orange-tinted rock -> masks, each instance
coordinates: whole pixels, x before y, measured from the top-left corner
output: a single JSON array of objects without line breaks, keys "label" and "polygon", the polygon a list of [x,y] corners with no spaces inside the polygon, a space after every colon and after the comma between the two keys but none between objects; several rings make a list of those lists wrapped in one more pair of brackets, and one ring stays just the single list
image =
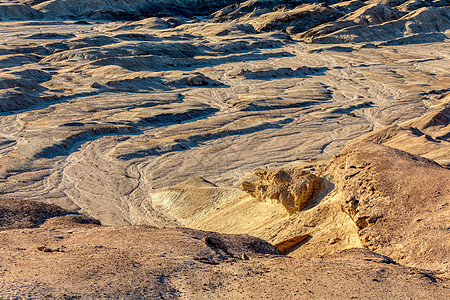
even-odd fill
[{"label": "orange-tinted rock", "polygon": [[247,192],[254,197],[261,201],[271,200],[277,202],[282,203],[290,214],[300,211],[310,203],[314,196],[314,193],[320,190],[322,185],[322,179],[315,175],[303,170],[292,170],[271,169],[267,170],[259,170],[254,173],[260,178],[258,182],[250,182],[246,181],[241,184],[241,189]]}]

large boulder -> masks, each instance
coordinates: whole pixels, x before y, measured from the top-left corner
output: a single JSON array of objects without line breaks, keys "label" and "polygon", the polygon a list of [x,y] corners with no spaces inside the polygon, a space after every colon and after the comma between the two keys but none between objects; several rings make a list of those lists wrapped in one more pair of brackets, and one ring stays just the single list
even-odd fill
[{"label": "large boulder", "polygon": [[254,197],[261,201],[269,200],[282,203],[286,209],[291,214],[300,211],[312,201],[315,193],[321,189],[322,185],[322,179],[313,174],[303,170],[294,169],[290,170],[283,170],[272,169],[268,170],[258,170],[254,173],[260,178],[257,182],[244,181],[241,186],[242,190],[247,192]]}]

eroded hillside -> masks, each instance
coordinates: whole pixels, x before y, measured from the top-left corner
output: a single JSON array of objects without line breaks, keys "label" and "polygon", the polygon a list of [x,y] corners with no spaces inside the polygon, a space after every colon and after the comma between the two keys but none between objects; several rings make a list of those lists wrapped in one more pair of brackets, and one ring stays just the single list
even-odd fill
[{"label": "eroded hillside", "polygon": [[[78,209],[100,219],[106,224],[173,224],[171,218],[155,210],[152,204],[153,191],[180,183],[193,176],[200,176],[222,187],[239,186],[240,180],[255,168],[281,166],[285,164],[327,159],[341,150],[347,141],[379,128],[396,125],[435,110],[439,97],[448,91],[448,47],[444,37],[448,27],[447,8],[442,2],[435,1],[425,6],[408,2],[403,3],[343,2],[328,5],[314,4],[278,6],[277,2],[249,2],[233,5],[213,14],[213,21],[197,21],[182,17],[153,17],[127,22],[49,20],[52,16],[43,7],[57,5],[58,1],[46,1],[30,7],[43,14],[34,21],[3,21],[1,54],[2,78],[1,159],[1,194],[8,198],[38,200],[54,203],[70,209]],[[430,26],[432,33],[440,38],[433,43],[424,43],[420,34],[396,29],[380,43],[373,35],[369,43],[329,45],[301,43],[297,31],[320,38],[323,26],[357,28],[349,20],[366,20],[363,27],[378,32],[374,27],[402,20],[403,24],[428,24],[430,20],[439,20],[439,26]],[[404,46],[381,46],[398,40],[400,31],[410,40]],[[430,147],[449,147],[445,138],[440,140],[426,140]],[[417,19],[424,9],[430,17],[424,21]],[[431,157],[446,165],[448,157]],[[21,17],[11,7],[11,19]],[[339,33],[330,29],[327,36]]]},{"label": "eroded hillside", "polygon": [[[277,246],[281,252],[295,258],[299,270],[306,267],[304,259],[314,259],[313,264],[324,264],[325,268],[345,268],[335,261],[347,256],[357,267],[371,255],[386,255],[402,265],[391,265],[393,279],[412,271],[406,268],[423,268],[436,285],[428,290],[418,281],[415,297],[433,298],[447,294],[444,278],[449,278],[449,118],[450,82],[449,44],[450,8],[448,1],[280,1],[280,0],[223,1],[0,1],[0,199],[7,199],[1,225],[7,239],[2,249],[27,260],[22,267],[26,269],[33,261],[35,247],[50,247],[52,255],[63,255],[66,235],[54,246],[45,235],[60,225],[64,232],[87,225],[81,229],[78,244],[89,244],[98,237],[111,234],[117,237],[127,234],[134,244],[140,237],[161,240],[163,235],[169,242],[180,238],[195,248],[192,260],[180,252],[160,264],[171,265],[173,258],[177,263],[159,275],[152,290],[163,291],[163,297],[182,298],[199,287],[183,286],[182,281],[164,280],[189,266],[218,265],[231,260],[234,268],[244,271],[244,252],[251,256],[251,251],[240,244],[236,246],[238,252],[228,252],[219,246],[245,239],[242,235],[215,246],[200,239],[201,229],[223,234],[250,234]],[[15,291],[49,293],[57,298],[77,284],[71,283],[57,291],[41,278],[32,282],[5,269],[5,297],[16,297]],[[236,297],[237,286],[253,286],[252,280],[271,280],[280,274],[272,270],[266,277],[251,266],[249,279],[245,276],[222,287],[214,279],[202,297],[221,291],[223,297]],[[135,256],[134,250],[91,249],[95,262],[105,255]],[[20,247],[19,232],[10,228],[41,227],[27,231],[43,246],[26,239]],[[270,255],[258,262],[263,270],[289,259]],[[200,231],[167,228],[167,232],[148,227],[114,227],[130,224],[172,228],[186,226]],[[150,262],[133,259],[133,264],[149,264],[136,272],[155,272]],[[403,297],[411,287],[407,282],[392,297]],[[130,294],[153,297],[157,294],[130,290],[121,283]],[[32,207],[36,201],[59,206],[51,206],[49,216],[43,206]],[[15,206],[24,208],[9,219],[5,217]],[[99,295],[90,286],[80,296]],[[119,259],[110,261],[120,269],[128,268]],[[113,298],[125,295],[105,287]],[[344,298],[344,290],[325,293]],[[60,264],[71,264],[71,256],[61,258]],[[106,268],[86,264],[86,270]],[[248,289],[243,298],[258,295]],[[321,283],[308,291],[319,292]],[[357,271],[345,269],[349,277]],[[228,269],[215,270],[224,276]],[[382,289],[373,292],[378,299]],[[12,250],[24,248],[31,253]],[[72,271],[60,275],[65,279]],[[42,283],[42,290],[33,288]]]}]

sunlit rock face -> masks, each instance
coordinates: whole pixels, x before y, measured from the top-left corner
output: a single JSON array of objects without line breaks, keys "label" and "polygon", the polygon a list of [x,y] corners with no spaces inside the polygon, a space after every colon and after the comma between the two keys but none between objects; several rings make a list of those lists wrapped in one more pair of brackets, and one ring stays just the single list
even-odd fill
[{"label": "sunlit rock face", "polygon": [[290,214],[300,211],[311,202],[314,195],[318,193],[323,185],[323,179],[315,175],[303,170],[259,170],[254,173],[259,177],[259,181],[255,182],[244,181],[241,185],[241,189],[261,201],[269,200],[281,203]]}]

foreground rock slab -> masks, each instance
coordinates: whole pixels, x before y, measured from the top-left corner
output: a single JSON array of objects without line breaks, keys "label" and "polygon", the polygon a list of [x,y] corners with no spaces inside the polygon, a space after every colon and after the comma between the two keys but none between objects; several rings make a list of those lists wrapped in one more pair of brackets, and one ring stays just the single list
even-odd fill
[{"label": "foreground rock slab", "polygon": [[[263,296],[272,299],[280,297],[301,299],[346,298],[350,296],[383,299],[412,297],[421,299],[444,298],[448,293],[448,280],[437,278],[431,273],[418,269],[399,266],[388,258],[360,249],[340,253],[326,259],[296,259],[279,255],[277,249],[261,240],[244,235],[225,235],[180,228],[159,229],[145,226],[125,227],[103,227],[94,225],[72,226],[66,225],[44,226],[34,229],[19,229],[0,232],[0,297],[5,299],[23,297],[37,299],[79,298],[84,299],[110,298],[117,299],[129,298],[196,299],[226,298],[231,299],[259,299]],[[215,247],[216,243],[207,243],[211,240],[220,241],[221,247]]]}]

